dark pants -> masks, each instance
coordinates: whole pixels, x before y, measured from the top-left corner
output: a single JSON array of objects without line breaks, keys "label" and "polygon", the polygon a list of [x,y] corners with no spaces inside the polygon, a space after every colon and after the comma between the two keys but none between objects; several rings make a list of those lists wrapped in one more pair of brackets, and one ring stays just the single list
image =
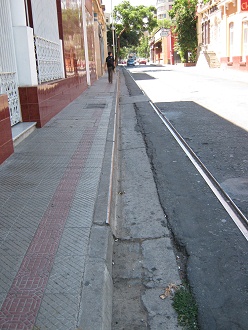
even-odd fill
[{"label": "dark pants", "polygon": [[112,83],[113,77],[113,68],[112,67],[108,67],[108,79],[109,83]]}]

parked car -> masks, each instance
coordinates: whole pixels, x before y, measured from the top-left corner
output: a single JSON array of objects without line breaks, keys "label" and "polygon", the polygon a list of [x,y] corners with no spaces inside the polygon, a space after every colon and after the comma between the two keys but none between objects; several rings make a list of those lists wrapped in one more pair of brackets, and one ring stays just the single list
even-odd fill
[{"label": "parked car", "polygon": [[120,62],[120,64],[126,64],[128,62],[124,59],[121,59]]},{"label": "parked car", "polygon": [[147,60],[144,58],[140,58],[139,60],[139,64],[145,64],[146,65],[147,64]]},{"label": "parked car", "polygon": [[127,61],[127,66],[135,66],[135,60],[133,58],[129,58]]}]

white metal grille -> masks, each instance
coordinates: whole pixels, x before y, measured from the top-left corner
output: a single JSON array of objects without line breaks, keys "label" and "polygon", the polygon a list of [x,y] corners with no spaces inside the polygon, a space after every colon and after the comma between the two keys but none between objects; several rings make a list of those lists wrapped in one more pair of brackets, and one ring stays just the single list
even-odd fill
[{"label": "white metal grille", "polygon": [[0,94],[7,94],[8,98],[9,108],[10,113],[11,125],[12,126],[19,122],[20,120],[20,111],[19,100],[18,89],[16,79],[16,74],[11,72],[1,72],[0,75]]},{"label": "white metal grille", "polygon": [[37,36],[35,36],[34,39],[36,57],[37,65],[37,74],[39,83],[50,81],[58,79],[63,78],[63,73],[61,57],[61,51],[60,44],[53,42]]}]

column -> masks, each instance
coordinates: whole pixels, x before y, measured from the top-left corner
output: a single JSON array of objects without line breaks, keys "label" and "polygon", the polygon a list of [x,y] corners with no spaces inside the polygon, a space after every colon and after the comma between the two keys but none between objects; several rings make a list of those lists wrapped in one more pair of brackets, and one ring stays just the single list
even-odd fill
[{"label": "column", "polygon": [[33,86],[38,84],[36,66],[35,54],[34,50],[33,29],[27,26],[26,17],[25,0],[10,0],[10,4],[12,21],[14,40],[17,66],[19,86]]}]

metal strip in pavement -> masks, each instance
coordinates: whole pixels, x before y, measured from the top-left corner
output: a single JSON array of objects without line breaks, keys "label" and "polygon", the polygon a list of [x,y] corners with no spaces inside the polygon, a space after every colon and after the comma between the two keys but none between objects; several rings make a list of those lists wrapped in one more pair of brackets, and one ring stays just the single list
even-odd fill
[{"label": "metal strip in pavement", "polygon": [[[237,211],[244,221],[248,224],[248,221],[243,213],[238,208],[228,195],[222,190],[217,181],[202,163],[193,151],[183,139],[173,126],[169,122],[157,107],[150,101],[149,102],[154,110],[180,146],[201,175],[212,191],[230,216],[241,232],[248,242],[248,231],[246,227],[242,222],[237,214]],[[223,197],[223,193],[224,194],[226,198]]]},{"label": "metal strip in pavement", "polygon": [[128,104],[132,104],[140,102],[148,102],[149,100],[149,98],[145,95],[139,95],[137,96],[125,96],[120,98],[120,104],[124,104],[122,105]]},{"label": "metal strip in pavement", "polygon": [[114,166],[114,162],[115,154],[117,146],[117,125],[119,113],[119,83],[120,85],[119,78],[119,73],[118,71],[117,82],[117,89],[116,93],[115,110],[114,119],[113,138],[112,151],[111,160],[110,179],[108,195],[107,213],[106,218],[106,224],[110,224],[111,207],[113,188],[113,184]]},{"label": "metal strip in pavement", "polygon": [[[217,181],[200,160],[186,142],[180,135],[169,121],[165,117],[157,107],[149,100],[149,103],[168,129],[183,150],[193,164],[201,175],[210,188],[232,219],[248,242],[248,231],[247,227],[248,223],[248,219],[245,216],[228,195],[222,189]],[[133,76],[129,73],[130,76],[136,84],[137,84]],[[143,94],[146,96],[146,93],[140,88]],[[244,226],[243,222],[246,224]],[[225,197],[224,199],[223,194]],[[243,221],[242,223],[241,218]]]}]

